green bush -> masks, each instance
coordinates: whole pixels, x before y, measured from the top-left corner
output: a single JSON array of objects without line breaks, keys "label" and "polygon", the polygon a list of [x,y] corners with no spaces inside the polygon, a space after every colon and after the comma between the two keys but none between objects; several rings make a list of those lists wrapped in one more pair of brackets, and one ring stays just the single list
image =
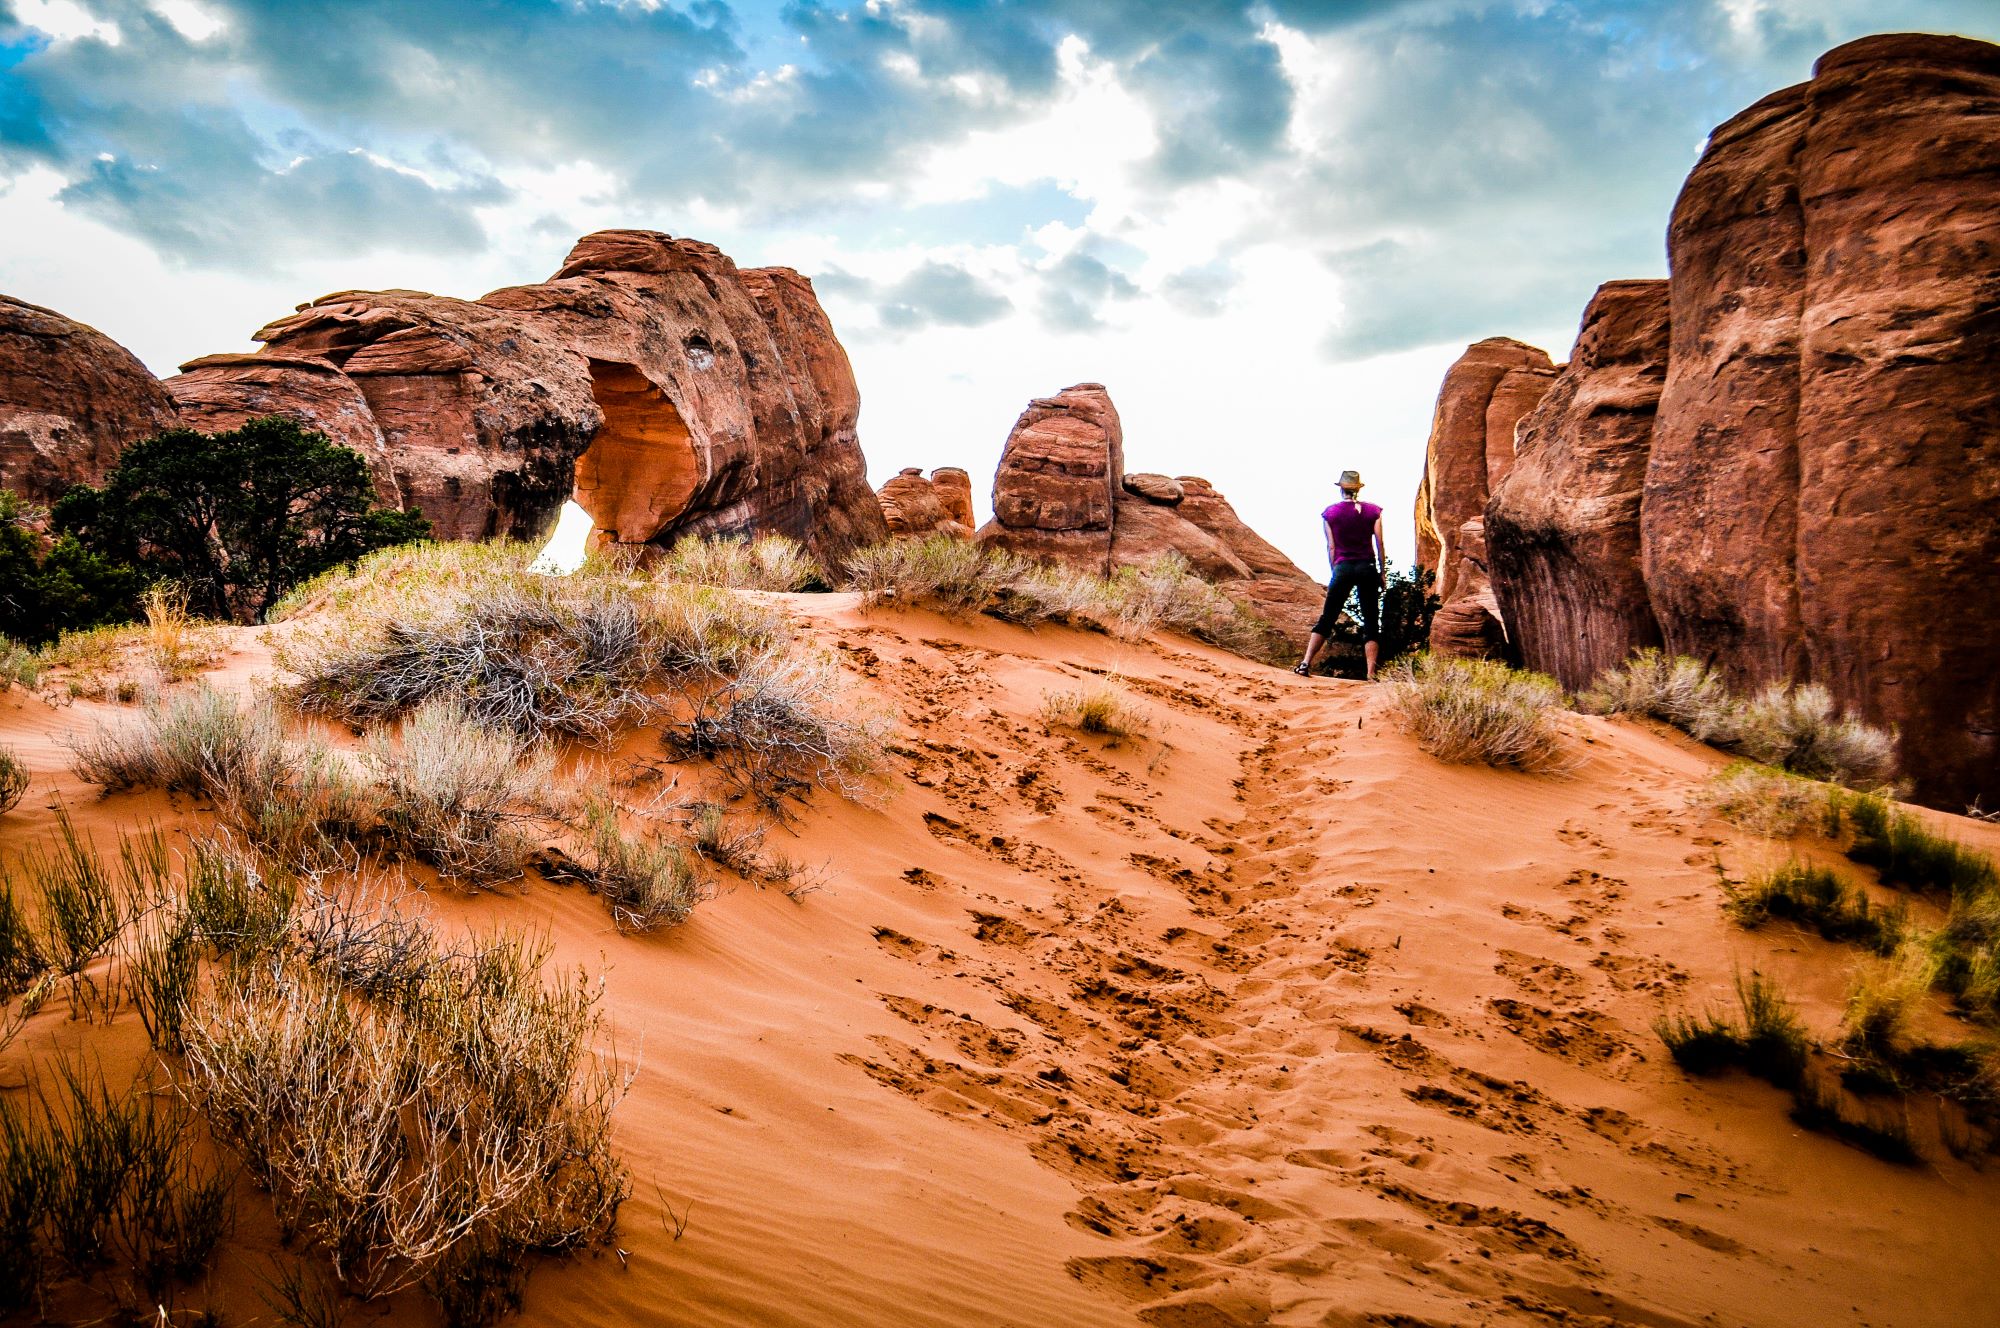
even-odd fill
[{"label": "green bush", "polygon": [[87,548],[73,535],[61,534],[50,540],[36,529],[41,513],[24,507],[13,492],[0,489],[0,677],[32,686],[35,665],[13,642],[40,645],[65,631],[130,620],[137,614],[139,597],[148,580],[140,570]]},{"label": "green bush", "polygon": [[1847,851],[1849,858],[1875,869],[1883,883],[1969,902],[2000,893],[2000,876],[1991,857],[1932,831],[1918,818],[1901,810],[1880,794],[1847,796],[1838,801],[1837,822],[1853,836]]},{"label": "green bush", "polygon": [[419,513],[376,508],[372,481],[363,457],[286,418],[271,416],[252,419],[233,431],[213,435],[178,428],[126,448],[101,489],[80,484],[64,494],[53,509],[53,523],[88,551],[138,570],[148,579],[172,578],[186,590],[189,610],[200,617],[258,621],[291,587],[329,568],[352,560],[369,550],[425,537],[430,525]]}]

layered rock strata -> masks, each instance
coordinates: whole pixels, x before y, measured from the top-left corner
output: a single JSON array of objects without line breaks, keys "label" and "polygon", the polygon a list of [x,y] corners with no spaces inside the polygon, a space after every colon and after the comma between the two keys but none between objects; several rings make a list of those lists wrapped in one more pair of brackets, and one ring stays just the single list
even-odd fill
[{"label": "layered rock strata", "polygon": [[1625,662],[1634,649],[1661,643],[1640,561],[1640,506],[1657,409],[1666,376],[1669,331],[1666,281],[1620,281],[1602,286],[1588,305],[1572,356],[1534,410],[1520,422],[1511,471],[1492,493],[1482,526],[1494,596],[1520,658],[1574,690],[1586,687],[1601,672]]},{"label": "layered rock strata", "polygon": [[97,330],[39,306],[0,295],[0,486],[15,492],[31,503],[47,505],[74,483],[100,483],[125,446],[179,424],[173,401],[136,356]]}]

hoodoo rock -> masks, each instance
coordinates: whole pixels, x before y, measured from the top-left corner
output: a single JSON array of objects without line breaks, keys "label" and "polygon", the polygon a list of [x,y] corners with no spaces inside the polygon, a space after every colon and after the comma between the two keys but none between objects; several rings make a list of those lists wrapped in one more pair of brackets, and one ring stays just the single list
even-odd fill
[{"label": "hoodoo rock", "polygon": [[[1612,282],[1591,303],[1573,363],[1523,424],[1511,472],[1492,489],[1485,525],[1493,584],[1523,662],[1580,686],[1631,647],[1655,642],[1718,666],[1742,689],[1775,681],[1824,683],[1847,713],[1899,732],[1903,771],[1922,800],[1948,807],[2000,802],[2000,537],[2000,290],[1994,275],[2000,220],[2000,46],[1958,38],[1886,34],[1847,44],[1821,57],[1809,82],[1768,96],[1716,130],[1681,193],[1670,224],[1666,310],[1655,282]],[[1418,541],[1451,574],[1446,522],[1494,480],[1444,424],[1455,385],[1447,381],[1420,506]]]},{"label": "hoodoo rock", "polygon": [[1437,400],[1427,447],[1424,479],[1417,500],[1418,565],[1435,574],[1434,592],[1447,603],[1457,595],[1461,561],[1454,540],[1466,521],[1482,517],[1491,488],[1513,463],[1515,425],[1552,385],[1556,369],[1545,351],[1508,338],[1492,338],[1472,345],[1448,370]]},{"label": "hoodoo rock", "polygon": [[178,425],[174,404],[152,374],[129,351],[98,331],[44,308],[0,295],[0,485],[35,503],[48,504],[74,483],[100,483],[125,446]]},{"label": "hoodoo rock", "polygon": [[1640,564],[1640,506],[1657,407],[1666,376],[1669,335],[1666,281],[1619,281],[1602,286],[1588,306],[1573,354],[1539,405],[1519,423],[1511,471],[1493,491],[1483,525],[1487,562],[1501,614],[1523,659],[1575,690],[1585,688],[1603,671],[1623,663],[1634,649],[1661,643]]},{"label": "hoodoo rock", "polygon": [[1111,532],[1123,468],[1122,424],[1104,385],[1084,382],[1032,402],[1015,423],[1002,450],[993,487],[994,519],[979,531],[981,539],[1021,555],[1085,566],[1102,576],[1111,572]]},{"label": "hoodoo rock", "polygon": [[965,505],[968,516],[970,504],[969,478],[964,471],[953,468],[942,468],[927,479],[921,469],[910,466],[884,484],[877,494],[890,536],[922,536],[941,532],[960,538],[969,538],[973,534],[971,524],[958,519],[956,501],[959,495],[953,477],[965,483]]},{"label": "hoodoo rock", "polygon": [[1123,472],[1123,434],[1116,408],[1101,384],[1082,384],[1030,404],[1010,433],[994,483],[994,519],[978,531],[979,539],[1028,557],[1073,565],[1100,575],[1169,553],[1180,554],[1192,569],[1288,636],[1302,639],[1321,606],[1322,588],[1242,522],[1228,502],[1203,478]]},{"label": "hoodoo rock", "polygon": [[939,467],[931,471],[930,481],[950,520],[962,526],[969,535],[978,525],[974,511],[971,482],[968,471],[957,467]]}]

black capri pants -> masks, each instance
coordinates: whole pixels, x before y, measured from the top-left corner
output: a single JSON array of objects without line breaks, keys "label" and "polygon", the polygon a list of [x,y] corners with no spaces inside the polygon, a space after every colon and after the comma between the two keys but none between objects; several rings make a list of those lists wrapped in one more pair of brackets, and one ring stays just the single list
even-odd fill
[{"label": "black capri pants", "polygon": [[1331,636],[1335,622],[1345,606],[1350,594],[1358,592],[1363,641],[1378,641],[1380,637],[1381,578],[1373,562],[1346,561],[1335,564],[1322,612],[1313,629],[1314,633],[1324,637]]}]

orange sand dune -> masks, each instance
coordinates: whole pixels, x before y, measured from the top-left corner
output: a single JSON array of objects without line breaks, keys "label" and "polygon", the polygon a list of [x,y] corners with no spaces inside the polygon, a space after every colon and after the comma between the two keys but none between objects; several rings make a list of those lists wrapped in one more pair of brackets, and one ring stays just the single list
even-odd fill
[{"label": "orange sand dune", "polygon": [[[618,1127],[636,1181],[614,1252],[541,1267],[528,1285],[524,1324],[984,1325],[1509,1323],[1942,1325],[1992,1323],[2000,1187],[1956,1160],[1899,1168],[1791,1125],[1780,1093],[1742,1078],[1686,1080],[1648,1029],[1663,1007],[1728,1001],[1736,970],[1774,972],[1819,1034],[1835,1029],[1852,953],[1783,927],[1743,933],[1720,915],[1715,859],[1737,874],[1789,851],[1686,813],[1686,795],[1722,758],[1677,736],[1626,721],[1567,718],[1580,768],[1559,778],[1440,765],[1397,729],[1377,688],[1293,677],[1179,640],[1133,645],[1081,632],[860,609],[849,596],[796,596],[797,614],[898,720],[889,780],[864,803],[820,796],[770,844],[825,870],[823,888],[797,898],[743,884],[665,936],[621,937],[592,896],[538,881],[517,893],[431,896],[441,926],[546,925],[561,959],[602,970],[621,1049],[642,1065]],[[123,707],[45,705],[15,690],[0,700],[0,734],[37,772],[28,800],[0,823],[6,856],[47,833],[56,795],[94,832],[201,819],[157,794],[100,797],[65,771],[61,737]],[[1152,723],[1147,738],[1120,743],[1047,730],[1037,716],[1044,692],[1118,674]],[[220,677],[240,685],[270,666],[261,629],[244,629]],[[217,1293],[240,1319],[260,1316],[244,1257],[220,1266]],[[2000,828],[1942,817],[1959,836],[2000,852]],[[55,1027],[15,1044],[13,1061],[73,1036]],[[392,1316],[427,1322],[432,1311],[411,1297]],[[642,736],[619,756],[658,756]]]}]

